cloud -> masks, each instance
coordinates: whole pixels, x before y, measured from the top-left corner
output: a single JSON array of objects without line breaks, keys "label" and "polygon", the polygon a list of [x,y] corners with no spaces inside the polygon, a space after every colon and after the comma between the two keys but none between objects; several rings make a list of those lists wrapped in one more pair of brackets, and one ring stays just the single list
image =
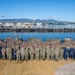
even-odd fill
[{"label": "cloud", "polygon": [[56,19],[56,17],[55,16],[52,16],[48,17],[48,19]]},{"label": "cloud", "polygon": [[7,16],[5,15],[0,15],[0,18],[5,18]]},{"label": "cloud", "polygon": [[47,20],[52,19],[58,20],[61,19],[54,16],[51,16],[47,18]]}]

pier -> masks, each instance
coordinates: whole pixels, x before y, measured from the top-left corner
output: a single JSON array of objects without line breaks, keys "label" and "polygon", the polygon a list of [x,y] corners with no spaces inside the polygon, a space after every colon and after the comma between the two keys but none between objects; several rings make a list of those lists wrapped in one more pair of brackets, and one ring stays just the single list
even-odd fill
[{"label": "pier", "polygon": [[37,32],[41,33],[50,32],[75,32],[75,28],[10,28],[12,27],[8,28],[4,27],[6,28],[2,27],[0,27],[0,32]]}]

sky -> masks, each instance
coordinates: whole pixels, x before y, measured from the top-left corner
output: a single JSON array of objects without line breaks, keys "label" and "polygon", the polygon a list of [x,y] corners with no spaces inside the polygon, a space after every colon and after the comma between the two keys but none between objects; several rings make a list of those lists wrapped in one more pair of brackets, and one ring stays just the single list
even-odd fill
[{"label": "sky", "polygon": [[75,22],[75,0],[0,0],[0,19],[6,19],[17,18],[21,18],[36,19],[53,19],[65,21]]}]

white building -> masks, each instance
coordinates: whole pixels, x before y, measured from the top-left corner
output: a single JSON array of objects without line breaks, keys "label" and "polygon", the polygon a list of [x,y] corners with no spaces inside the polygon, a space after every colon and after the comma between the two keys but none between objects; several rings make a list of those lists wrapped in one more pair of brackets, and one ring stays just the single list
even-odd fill
[{"label": "white building", "polygon": [[1,26],[3,24],[1,23],[0,23]]},{"label": "white building", "polygon": [[35,26],[31,23],[25,22],[23,23],[17,23],[16,26],[18,28],[33,28]]},{"label": "white building", "polygon": [[12,27],[15,25],[12,23],[7,22],[3,25],[9,27],[11,26]]},{"label": "white building", "polygon": [[42,23],[36,23],[36,28],[42,28]]}]

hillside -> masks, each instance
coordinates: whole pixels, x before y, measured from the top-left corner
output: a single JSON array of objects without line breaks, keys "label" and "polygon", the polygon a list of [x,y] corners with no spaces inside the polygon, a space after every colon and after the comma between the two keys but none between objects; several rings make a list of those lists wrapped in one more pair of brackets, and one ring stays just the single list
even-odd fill
[{"label": "hillside", "polygon": [[39,19],[34,20],[32,19],[1,19],[0,22],[33,22],[34,21],[36,23],[41,23],[39,22],[46,23],[61,23],[66,21],[60,21],[52,19],[46,19],[48,20],[44,19],[41,19],[43,20]]}]

